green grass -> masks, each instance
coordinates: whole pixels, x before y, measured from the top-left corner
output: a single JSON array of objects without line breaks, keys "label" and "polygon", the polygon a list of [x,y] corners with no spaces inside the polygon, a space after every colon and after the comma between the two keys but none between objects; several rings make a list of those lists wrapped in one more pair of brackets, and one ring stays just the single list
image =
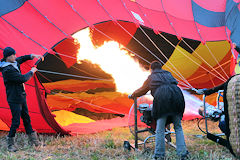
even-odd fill
[{"label": "green grass", "polygon": [[[28,142],[27,137],[24,133],[18,133],[16,139],[16,143],[20,150],[15,153],[11,153],[7,151],[5,137],[7,134],[7,132],[0,132],[0,159],[3,160],[77,160],[81,159],[86,160],[150,160],[153,153],[154,145],[148,145],[152,148],[147,152],[143,152],[141,145],[139,151],[132,151],[124,150],[123,146],[123,142],[126,140],[133,144],[134,142],[133,137],[128,128],[117,128],[110,131],[107,131],[94,134],[73,136],[66,136],[62,137],[54,135],[39,134],[40,140],[47,145],[46,146],[37,148],[28,146]],[[187,122],[184,122],[183,125],[187,147],[191,155],[190,159],[197,160],[231,160],[232,156],[227,149],[205,138],[199,138],[193,135],[196,134],[202,134],[196,126],[196,121],[191,121]],[[176,152],[174,148],[168,147],[166,149],[167,160],[173,160],[177,159]],[[173,143],[176,137],[172,136]],[[214,131],[218,131],[217,130],[213,128]]]}]

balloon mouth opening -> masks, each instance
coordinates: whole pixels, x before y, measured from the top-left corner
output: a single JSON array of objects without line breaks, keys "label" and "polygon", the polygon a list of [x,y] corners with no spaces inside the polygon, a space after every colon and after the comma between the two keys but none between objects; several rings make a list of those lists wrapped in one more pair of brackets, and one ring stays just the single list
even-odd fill
[{"label": "balloon mouth opening", "polygon": [[[119,103],[116,99],[123,96],[121,93],[117,93],[114,82],[110,80],[113,78],[95,65],[83,60],[81,64],[75,63],[72,67],[68,67],[63,63],[54,55],[48,54],[45,58],[45,62],[38,65],[38,69],[46,71],[52,71],[56,73],[64,73],[61,75],[53,75],[49,73],[40,73],[43,75],[38,77],[40,81],[44,87],[48,92],[46,96],[46,102],[56,121],[63,127],[73,124],[93,123],[100,120],[110,120],[116,118],[122,118],[126,115],[112,109],[124,104]],[[82,78],[81,77],[88,76],[90,69],[92,74],[96,73],[107,80],[94,80]],[[55,63],[58,67],[52,68],[44,63],[52,64]],[[66,76],[65,74],[80,76],[80,77],[76,77]],[[122,101],[128,97],[125,95]],[[86,67],[89,70],[86,74]]]}]

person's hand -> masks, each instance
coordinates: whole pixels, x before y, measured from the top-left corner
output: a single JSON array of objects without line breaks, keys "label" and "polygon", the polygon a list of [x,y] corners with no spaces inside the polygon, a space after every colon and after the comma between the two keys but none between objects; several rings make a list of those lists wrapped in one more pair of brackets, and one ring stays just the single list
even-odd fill
[{"label": "person's hand", "polygon": [[204,94],[204,89],[199,89],[195,91],[197,92],[196,93],[200,95],[203,94]]},{"label": "person's hand", "polygon": [[33,57],[38,59],[42,59],[40,60],[44,61],[44,57],[41,55],[32,54]]},{"label": "person's hand", "polygon": [[128,95],[129,100],[130,99],[134,99],[134,98],[131,93],[130,95]]},{"label": "person's hand", "polygon": [[34,74],[38,69],[36,67],[32,67],[30,71],[32,71]]},{"label": "person's hand", "polygon": [[236,43],[233,42],[232,45],[235,50],[236,47]]}]

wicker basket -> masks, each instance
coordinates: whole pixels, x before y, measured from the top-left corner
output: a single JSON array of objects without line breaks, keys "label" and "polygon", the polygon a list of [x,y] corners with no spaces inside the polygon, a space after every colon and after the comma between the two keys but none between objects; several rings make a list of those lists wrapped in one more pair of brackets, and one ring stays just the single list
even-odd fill
[{"label": "wicker basket", "polygon": [[238,76],[234,76],[229,82],[227,88],[227,93],[226,97],[228,102],[229,123],[229,128],[231,133],[229,139],[229,141],[232,147],[233,151],[237,157],[240,157],[240,75],[236,75]]}]

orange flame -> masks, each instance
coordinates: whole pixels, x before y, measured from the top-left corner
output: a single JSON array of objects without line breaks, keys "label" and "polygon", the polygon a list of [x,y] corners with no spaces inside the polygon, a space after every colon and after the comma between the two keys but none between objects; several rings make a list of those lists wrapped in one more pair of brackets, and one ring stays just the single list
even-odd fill
[{"label": "orange flame", "polygon": [[142,68],[138,62],[134,58],[130,56],[128,52],[121,47],[120,44],[114,41],[106,42],[101,47],[95,48],[91,41],[89,34],[89,28],[82,30],[72,36],[77,39],[81,45],[77,57],[79,64],[83,60],[87,60],[99,65],[106,73],[111,74],[115,81],[116,87],[118,92],[127,93],[131,93],[135,90],[141,86],[146,79],[149,74],[149,72]]}]

